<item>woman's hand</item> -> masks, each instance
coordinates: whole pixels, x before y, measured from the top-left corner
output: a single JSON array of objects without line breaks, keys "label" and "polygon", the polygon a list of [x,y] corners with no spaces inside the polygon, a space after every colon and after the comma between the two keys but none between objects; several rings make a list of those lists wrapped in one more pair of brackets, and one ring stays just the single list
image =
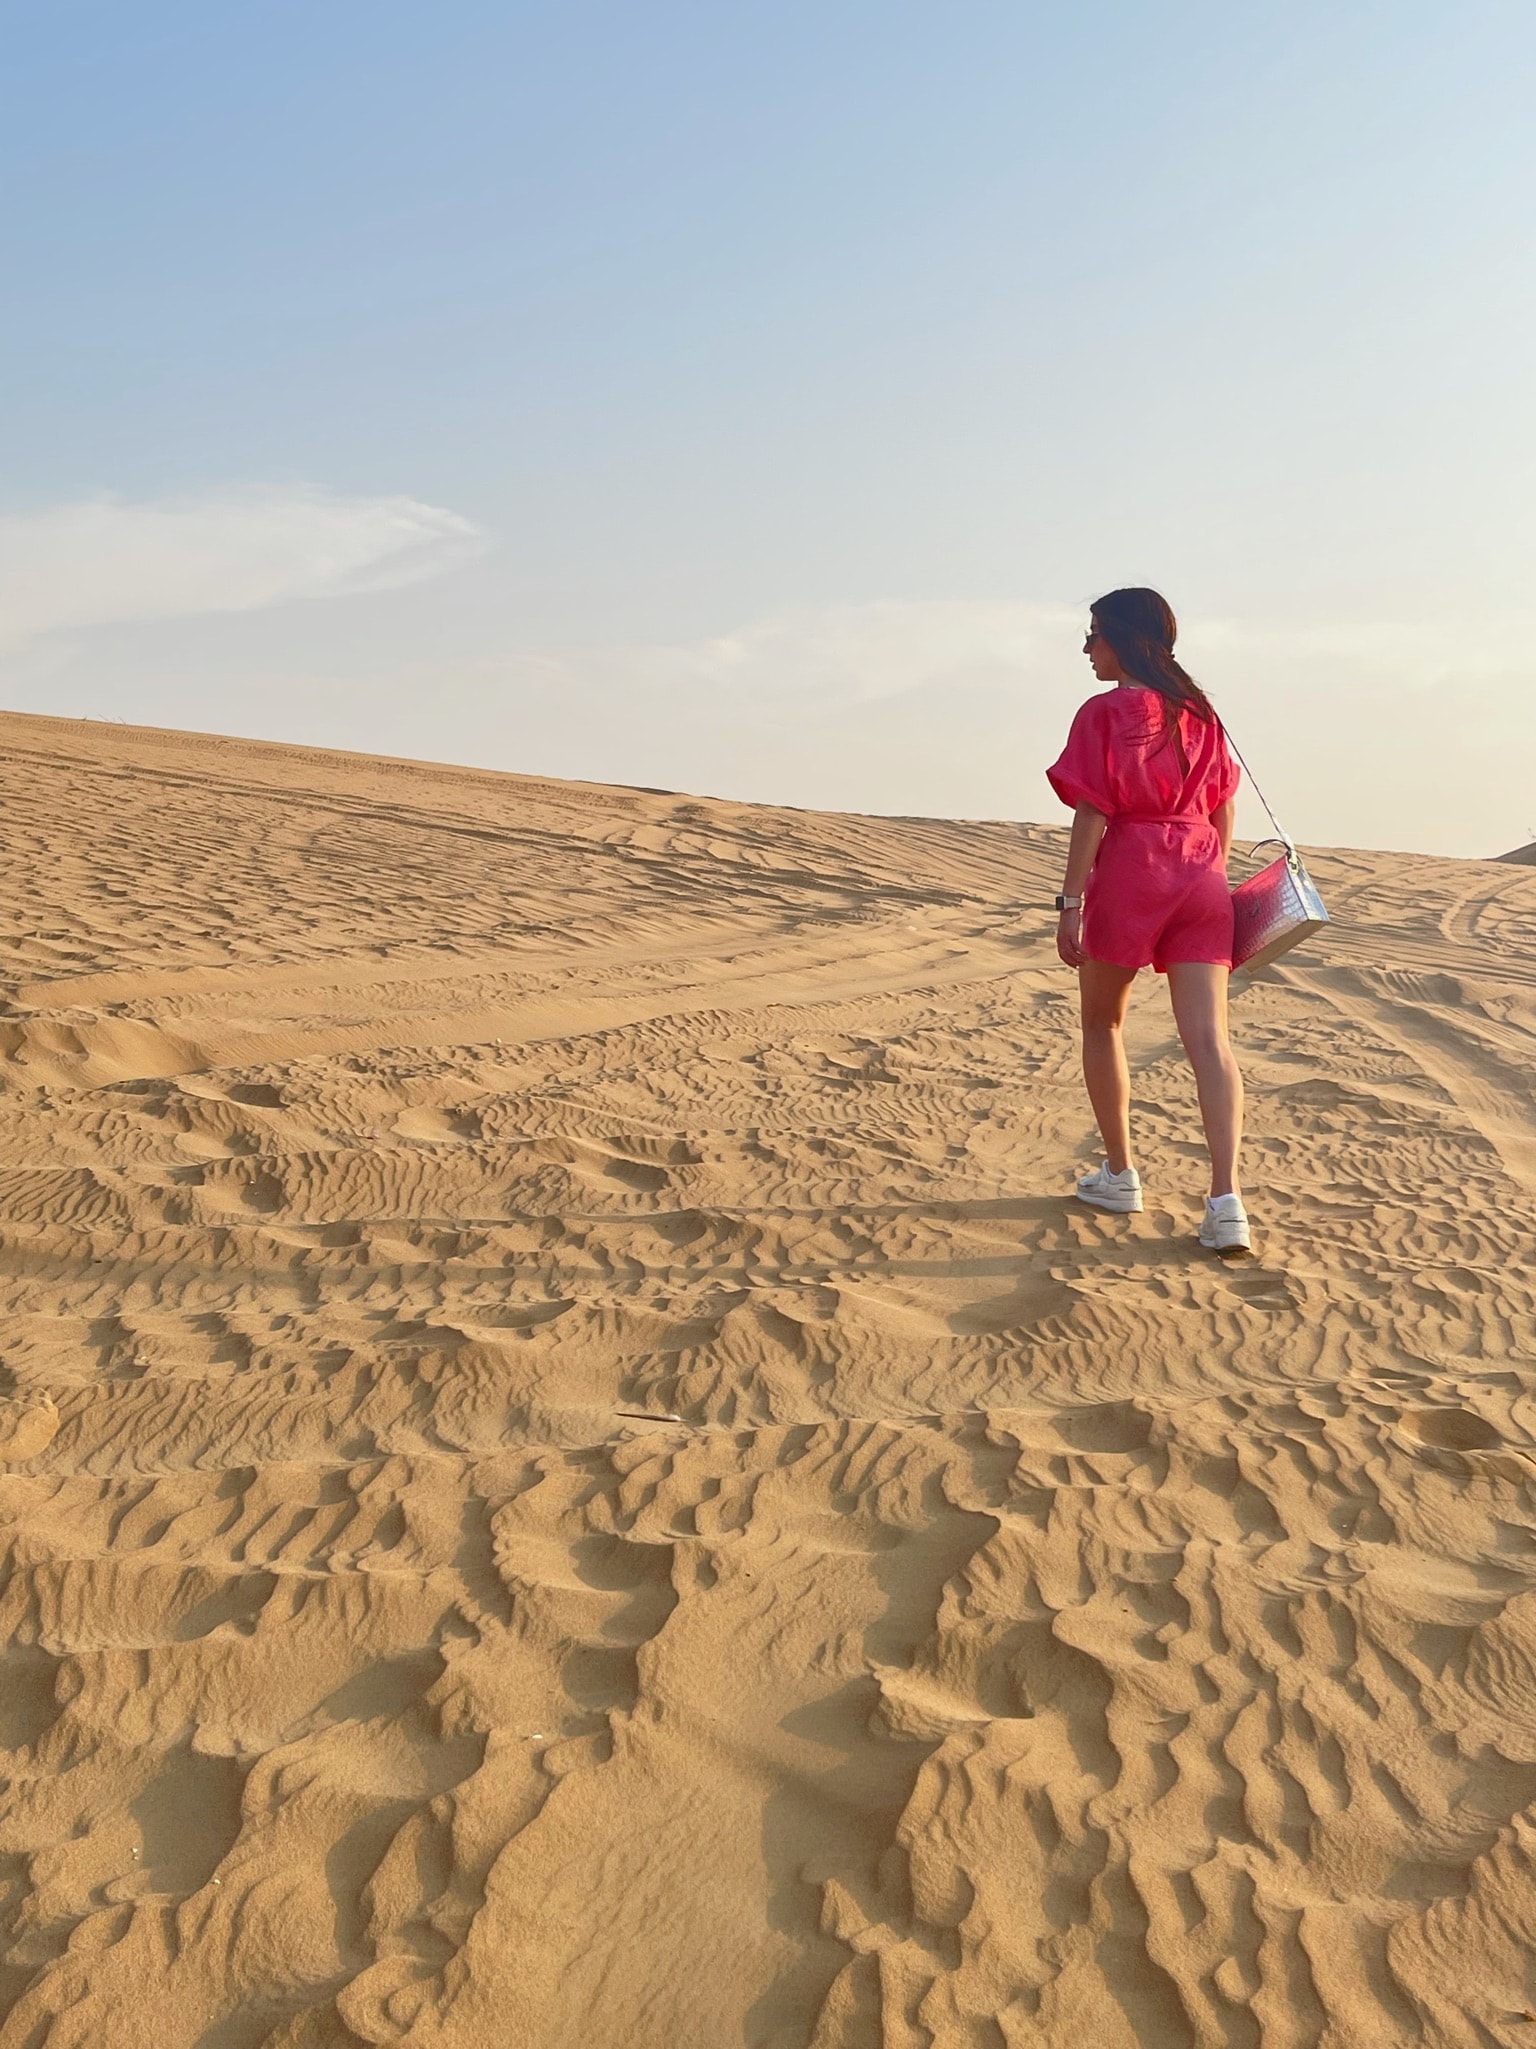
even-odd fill
[{"label": "woman's hand", "polygon": [[1061,911],[1059,918],[1056,943],[1059,956],[1065,964],[1074,969],[1080,967],[1085,957],[1082,945],[1082,909]]}]

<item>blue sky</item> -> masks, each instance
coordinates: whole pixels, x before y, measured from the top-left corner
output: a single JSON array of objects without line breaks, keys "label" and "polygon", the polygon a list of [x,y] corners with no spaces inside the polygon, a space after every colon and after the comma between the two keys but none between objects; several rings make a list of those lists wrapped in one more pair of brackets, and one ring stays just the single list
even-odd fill
[{"label": "blue sky", "polygon": [[902,5],[326,4],[106,5],[5,5],[3,421],[0,690],[8,704],[852,808],[1053,817],[1040,769],[1089,680],[1078,652],[1083,601],[1122,581],[1157,582],[1181,612],[1185,649],[1294,829],[1328,841],[1492,853],[1536,831],[1532,547],[1536,15],[1528,5]]}]

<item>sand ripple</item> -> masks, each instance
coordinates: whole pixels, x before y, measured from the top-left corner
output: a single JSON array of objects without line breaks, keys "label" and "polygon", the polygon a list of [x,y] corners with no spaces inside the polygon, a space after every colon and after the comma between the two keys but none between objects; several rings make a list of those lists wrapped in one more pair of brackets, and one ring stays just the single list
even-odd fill
[{"label": "sand ripple", "polygon": [[1061,838],[1042,829],[835,817],[11,717],[0,1049],[0,1926],[0,2049],[729,2049],[1210,2049],[1515,2044],[1536,2033],[1536,1285],[1532,1269],[1536,870],[1343,853],[1316,860],[1338,927],[1238,1001],[1261,1258],[1229,1271],[1191,1246],[1200,1185],[1192,1088],[1154,991],[1136,1021],[1147,1212],[1109,1220],[1062,1199],[1091,1135],[1075,1075],[1072,995],[1049,942]]}]

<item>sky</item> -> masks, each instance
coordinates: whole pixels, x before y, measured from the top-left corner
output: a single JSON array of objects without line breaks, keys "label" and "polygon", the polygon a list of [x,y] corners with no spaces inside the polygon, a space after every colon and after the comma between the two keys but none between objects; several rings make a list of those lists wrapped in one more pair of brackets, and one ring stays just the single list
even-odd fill
[{"label": "sky", "polygon": [[1209,690],[1287,828],[1307,841],[1485,856],[1536,838],[1536,268],[1536,8],[1476,0],[887,3],[298,0],[0,0],[0,704],[825,808],[1057,820],[1043,772],[1093,681],[1080,651],[1088,600],[1116,584],[1153,583],[1180,614],[1180,655]]}]

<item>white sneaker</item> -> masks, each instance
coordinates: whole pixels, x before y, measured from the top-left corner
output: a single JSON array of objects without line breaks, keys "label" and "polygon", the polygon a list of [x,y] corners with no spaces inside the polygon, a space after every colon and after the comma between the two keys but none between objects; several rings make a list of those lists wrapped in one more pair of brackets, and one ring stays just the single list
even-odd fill
[{"label": "white sneaker", "polygon": [[1133,1165],[1114,1173],[1105,1163],[1094,1172],[1079,1178],[1076,1187],[1077,1198],[1085,1203],[1116,1213],[1135,1213],[1144,1209],[1139,1174]]},{"label": "white sneaker", "polygon": [[1249,1223],[1241,1198],[1234,1193],[1207,1199],[1198,1235],[1200,1244],[1215,1251],[1224,1259],[1240,1259],[1250,1256],[1251,1244]]}]

